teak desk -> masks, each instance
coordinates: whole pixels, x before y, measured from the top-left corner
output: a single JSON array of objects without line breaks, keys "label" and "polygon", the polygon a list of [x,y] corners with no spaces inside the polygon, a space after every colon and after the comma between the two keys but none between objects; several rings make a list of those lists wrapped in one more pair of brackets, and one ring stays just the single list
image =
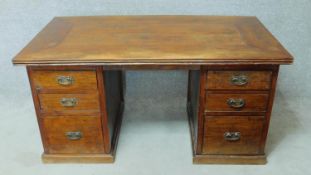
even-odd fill
[{"label": "teak desk", "polygon": [[188,16],[100,16],[96,17],[56,17],[12,60],[15,65],[26,65],[44,149],[43,162],[113,162],[115,155],[121,125],[123,106],[123,71],[130,69],[189,69],[188,96],[187,104],[192,145],[194,163],[218,163],[263,164],[267,162],[264,151],[278,75],[279,65],[293,63],[293,58],[261,23],[256,17]]}]

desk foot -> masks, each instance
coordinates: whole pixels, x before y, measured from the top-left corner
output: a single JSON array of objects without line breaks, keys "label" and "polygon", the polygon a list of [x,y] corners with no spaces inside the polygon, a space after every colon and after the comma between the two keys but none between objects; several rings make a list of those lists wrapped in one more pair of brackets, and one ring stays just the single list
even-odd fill
[{"label": "desk foot", "polygon": [[42,159],[43,163],[113,163],[114,161],[114,156],[110,154],[47,154],[43,153],[42,155]]},{"label": "desk foot", "polygon": [[262,164],[262,165],[267,163],[266,157],[265,155],[247,156],[241,156],[223,155],[194,155],[193,159],[193,163],[196,164],[255,164],[259,165]]}]

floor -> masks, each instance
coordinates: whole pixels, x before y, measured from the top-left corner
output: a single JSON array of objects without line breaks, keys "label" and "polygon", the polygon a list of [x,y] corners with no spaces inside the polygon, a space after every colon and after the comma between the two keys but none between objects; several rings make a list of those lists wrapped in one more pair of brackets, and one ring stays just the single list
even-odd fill
[{"label": "floor", "polygon": [[[116,160],[114,164],[42,164],[40,158],[42,149],[39,132],[27,81],[23,76],[24,89],[14,95],[7,93],[0,93],[0,99],[1,103],[0,108],[1,114],[0,131],[0,174],[29,174],[33,175],[72,174],[78,175],[87,174],[93,175],[100,174],[125,174],[129,175],[168,174],[194,174],[198,175],[203,174],[250,174],[254,175],[271,174],[278,174],[303,175],[310,174],[311,156],[311,135],[310,100],[306,98],[286,99],[281,91],[277,92],[266,149],[269,162],[265,165],[193,165],[190,141],[190,136],[186,113],[186,72],[144,72],[143,76],[138,72],[128,72],[127,79],[126,104],[123,123],[118,147]],[[183,86],[176,93],[173,89],[177,86]]]}]

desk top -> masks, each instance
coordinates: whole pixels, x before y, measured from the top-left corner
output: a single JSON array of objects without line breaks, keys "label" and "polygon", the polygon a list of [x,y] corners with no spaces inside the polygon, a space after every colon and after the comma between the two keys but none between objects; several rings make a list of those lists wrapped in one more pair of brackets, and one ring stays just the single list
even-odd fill
[{"label": "desk top", "polygon": [[121,65],[132,64],[195,64],[199,65],[210,64],[287,64],[292,63],[293,58],[261,23],[256,17],[220,16],[95,16],[91,17],[55,17],[13,60],[13,64],[40,65],[50,65],[59,64],[63,65],[88,64],[102,65],[117,64]]}]

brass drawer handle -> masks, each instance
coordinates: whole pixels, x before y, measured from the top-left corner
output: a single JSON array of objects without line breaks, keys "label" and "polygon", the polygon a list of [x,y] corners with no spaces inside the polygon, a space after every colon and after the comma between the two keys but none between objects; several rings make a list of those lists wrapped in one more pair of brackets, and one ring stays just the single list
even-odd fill
[{"label": "brass drawer handle", "polygon": [[76,131],[72,132],[73,131],[69,132],[66,132],[65,134],[68,140],[80,140],[82,137],[82,133],[80,131]]},{"label": "brass drawer handle", "polygon": [[236,141],[240,140],[240,132],[225,132],[224,135],[224,139],[227,141]]},{"label": "brass drawer handle", "polygon": [[77,102],[77,99],[75,98],[62,98],[60,101],[61,105],[65,107],[72,107],[76,106]]},{"label": "brass drawer handle", "polygon": [[245,106],[245,100],[243,99],[239,99],[241,98],[237,99],[229,98],[227,101],[227,103],[230,107],[235,108],[241,108]]},{"label": "brass drawer handle", "polygon": [[233,85],[242,86],[247,84],[248,82],[248,77],[245,75],[233,75],[231,78],[231,82]]},{"label": "brass drawer handle", "polygon": [[65,86],[68,86],[73,84],[74,80],[72,76],[58,76],[57,79],[58,84]]}]

